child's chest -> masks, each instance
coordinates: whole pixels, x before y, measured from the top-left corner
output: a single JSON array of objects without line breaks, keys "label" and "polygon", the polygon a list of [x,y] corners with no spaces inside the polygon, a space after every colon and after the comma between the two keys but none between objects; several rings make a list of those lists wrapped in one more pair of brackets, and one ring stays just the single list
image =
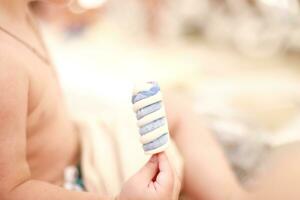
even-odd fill
[{"label": "child's chest", "polygon": [[30,67],[30,80],[28,102],[28,116],[30,117],[34,115],[38,115],[41,112],[49,111],[43,114],[51,113],[56,105],[61,96],[60,88],[59,87],[55,72],[53,67],[37,60],[33,58],[28,62],[32,63]]},{"label": "child's chest", "polygon": [[[17,63],[22,65],[21,67],[25,69],[28,72],[29,80],[28,107],[28,117],[27,121],[29,126],[30,126],[38,120],[38,118],[47,118],[56,111],[54,109],[59,103],[58,99],[62,98],[57,78],[54,67],[50,65],[45,49],[43,49],[42,44],[38,40],[38,39],[27,33],[30,31],[24,31],[22,39],[11,36],[0,31],[0,37],[3,41],[2,45],[6,46],[9,53],[14,52],[15,59],[17,59]],[[27,40],[23,40],[24,37]]]},{"label": "child's chest", "polygon": [[44,132],[56,131],[58,129],[64,131],[64,127],[68,121],[65,107],[61,90],[54,68],[41,62],[34,64],[37,61],[33,59],[33,63],[31,69],[30,78],[29,95],[28,104],[27,133],[29,137],[30,137],[36,133],[40,135]]}]

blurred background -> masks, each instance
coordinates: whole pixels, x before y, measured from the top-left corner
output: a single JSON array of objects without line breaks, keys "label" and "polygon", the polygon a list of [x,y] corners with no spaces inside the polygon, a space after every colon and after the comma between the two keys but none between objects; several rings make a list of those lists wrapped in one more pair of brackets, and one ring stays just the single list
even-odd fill
[{"label": "blurred background", "polygon": [[105,110],[108,118],[110,112],[107,105],[129,107],[132,82],[153,80],[158,81],[163,89],[183,93],[195,103],[194,108],[223,145],[232,164],[241,181],[246,184],[251,184],[251,177],[260,167],[265,157],[273,149],[283,144],[300,139],[300,64],[300,1],[296,0],[121,0],[76,0],[66,7],[57,8],[53,5],[34,4],[36,12],[40,17],[45,39],[57,68],[70,110],[75,110],[77,115],[88,116],[97,115]]}]

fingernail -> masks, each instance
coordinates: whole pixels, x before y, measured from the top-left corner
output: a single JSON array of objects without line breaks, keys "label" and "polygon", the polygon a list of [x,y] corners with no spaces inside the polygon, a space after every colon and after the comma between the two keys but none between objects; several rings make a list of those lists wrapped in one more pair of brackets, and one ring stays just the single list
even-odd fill
[{"label": "fingernail", "polygon": [[150,160],[150,162],[156,163],[158,159],[157,160],[157,155],[153,155]]}]

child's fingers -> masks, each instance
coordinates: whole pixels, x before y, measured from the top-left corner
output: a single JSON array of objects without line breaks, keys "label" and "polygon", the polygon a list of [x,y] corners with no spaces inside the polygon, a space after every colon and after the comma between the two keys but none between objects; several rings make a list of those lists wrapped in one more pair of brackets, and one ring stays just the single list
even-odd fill
[{"label": "child's fingers", "polygon": [[172,168],[165,153],[161,153],[159,154],[158,155],[158,159],[159,165],[158,163],[159,169],[159,173],[156,180],[157,181],[159,185],[166,186],[172,188],[174,184],[174,180],[175,174],[173,173],[175,173]]},{"label": "child's fingers", "polygon": [[139,180],[148,184],[148,183],[152,181],[152,180],[156,175],[158,171],[158,159],[157,155],[153,155],[143,168],[141,168],[139,172],[135,175]]}]

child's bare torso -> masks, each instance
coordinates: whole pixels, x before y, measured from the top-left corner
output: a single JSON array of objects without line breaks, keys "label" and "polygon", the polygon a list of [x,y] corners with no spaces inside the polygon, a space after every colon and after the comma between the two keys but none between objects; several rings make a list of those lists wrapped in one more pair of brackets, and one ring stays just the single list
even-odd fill
[{"label": "child's bare torso", "polygon": [[23,66],[28,73],[30,85],[29,88],[27,123],[27,129],[26,133],[27,137],[27,148],[26,152],[27,158],[31,171],[32,178],[57,184],[61,184],[63,180],[63,171],[65,167],[72,164],[76,164],[78,156],[78,143],[74,128],[68,115],[64,104],[62,95],[55,71],[52,66],[47,64],[26,47],[13,38],[2,32],[0,32],[0,43],[6,48],[7,46],[7,53],[13,52],[17,59],[20,59],[23,64]]}]

